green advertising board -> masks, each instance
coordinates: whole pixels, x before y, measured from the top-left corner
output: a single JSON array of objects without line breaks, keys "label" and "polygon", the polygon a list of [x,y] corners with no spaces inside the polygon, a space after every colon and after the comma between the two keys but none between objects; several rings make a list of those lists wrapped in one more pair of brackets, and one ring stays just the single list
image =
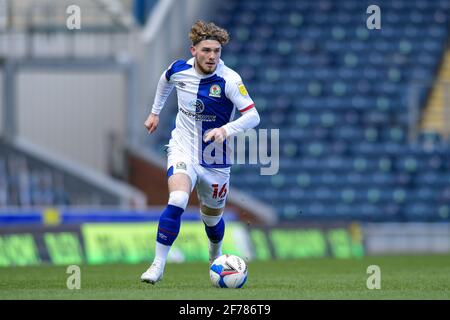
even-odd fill
[{"label": "green advertising board", "polygon": [[271,254],[269,245],[266,236],[262,230],[254,229],[255,230],[251,230],[251,238],[253,246],[253,250],[255,259],[260,260],[267,260],[271,259]]},{"label": "green advertising board", "polygon": [[[60,227],[32,227],[0,230],[0,267],[37,265],[43,263],[62,265],[78,264],[129,263],[152,262],[154,254],[157,226],[157,222],[151,223],[97,223]],[[228,222],[226,225],[222,253],[235,254],[247,260],[290,259],[331,256],[337,258],[363,257],[364,253],[363,237],[359,224],[355,223],[338,227],[334,226],[304,227],[299,228],[291,227],[252,228],[248,229],[242,224],[237,222]],[[168,260],[172,262],[197,261],[208,262],[208,241],[203,223],[196,221],[186,221],[181,226],[180,233],[169,254]]]},{"label": "green advertising board", "polygon": [[[92,264],[113,263],[117,262],[126,263],[151,262],[154,257],[154,248],[156,239],[157,223],[137,223],[117,224],[110,223],[106,224],[86,224],[82,226],[82,232],[85,243],[86,256],[87,262]],[[169,261],[179,262],[188,261],[208,261],[208,240],[202,223],[196,222],[184,222],[181,227],[180,233],[169,254]],[[246,238],[247,233],[245,229],[241,224],[235,223],[227,223],[223,246],[223,252],[234,254],[249,258],[250,253],[248,241]]]},{"label": "green advertising board", "polygon": [[275,228],[268,231],[269,238],[272,244],[275,258],[285,259],[292,258],[306,258],[331,256],[337,258],[344,258],[361,257],[364,253],[362,239],[354,237],[355,230],[358,226],[352,225],[350,230],[344,227],[323,229],[317,228],[308,228],[304,229],[296,228]]},{"label": "green advertising board", "polygon": [[275,256],[282,259],[291,258],[322,257],[327,255],[327,244],[322,231],[317,229],[305,230],[300,230],[296,229],[292,230],[286,229],[275,229],[270,232],[270,238],[273,245]]},{"label": "green advertising board", "polygon": [[0,235],[0,266],[4,267],[9,266],[22,266],[37,265],[41,263],[38,250],[34,239],[32,234],[27,234]]},{"label": "green advertising board", "polygon": [[63,265],[78,264],[84,262],[84,258],[78,225],[67,228],[50,228],[42,226],[36,226],[34,227],[26,226],[23,228],[17,228],[4,230],[0,230],[0,266],[6,267],[9,266],[25,266],[38,265],[44,263],[49,263],[57,265]]},{"label": "green advertising board", "polygon": [[62,265],[79,264],[83,262],[83,255],[80,242],[76,233],[67,232],[53,233],[48,232],[44,234],[44,239],[50,259],[54,265]]}]

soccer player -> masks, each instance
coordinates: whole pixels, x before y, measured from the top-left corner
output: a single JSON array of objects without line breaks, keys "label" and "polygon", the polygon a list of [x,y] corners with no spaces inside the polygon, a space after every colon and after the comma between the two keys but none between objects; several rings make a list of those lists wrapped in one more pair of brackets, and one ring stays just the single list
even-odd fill
[{"label": "soccer player", "polygon": [[[167,169],[169,196],[168,205],[160,216],[157,234],[155,256],[153,263],[141,277],[142,281],[154,284],[162,279],[168,253],[179,232],[181,216],[188,203],[189,196],[195,185],[200,205],[200,212],[209,241],[209,263],[222,254],[221,249],[225,226],[222,216],[229,188],[230,168],[229,155],[227,151],[226,138],[257,126],[260,120],[259,115],[239,75],[225,65],[221,58],[222,47],[230,40],[228,32],[212,23],[206,23],[200,20],[191,27],[189,37],[192,43],[190,50],[193,57],[187,61],[179,60],[173,62],[160,78],[151,112],[144,124],[149,133],[153,133],[158,125],[160,112],[173,88],[177,88],[178,108],[175,127],[171,133],[171,138],[167,147]],[[235,109],[241,112],[241,116],[233,122]],[[206,152],[212,143],[217,147],[214,152]]]}]

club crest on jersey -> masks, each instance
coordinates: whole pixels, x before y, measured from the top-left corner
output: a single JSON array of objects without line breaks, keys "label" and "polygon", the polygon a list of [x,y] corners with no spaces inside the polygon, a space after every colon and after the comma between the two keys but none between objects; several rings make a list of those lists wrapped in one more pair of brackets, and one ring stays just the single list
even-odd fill
[{"label": "club crest on jersey", "polygon": [[210,88],[209,96],[214,97],[220,98],[221,94],[221,87],[217,84],[213,84]]}]

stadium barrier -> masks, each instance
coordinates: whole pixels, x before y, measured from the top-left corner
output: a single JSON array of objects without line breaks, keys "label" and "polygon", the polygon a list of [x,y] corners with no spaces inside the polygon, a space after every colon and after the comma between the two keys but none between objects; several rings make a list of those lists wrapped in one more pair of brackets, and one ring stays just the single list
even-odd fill
[{"label": "stadium barrier", "polygon": [[422,254],[450,254],[450,223],[444,222],[421,222],[399,223],[391,222],[389,223],[367,223],[363,225],[363,230],[365,241],[366,254],[373,255]]},{"label": "stadium barrier", "polygon": [[[16,215],[13,221],[6,213],[0,213],[0,267],[48,264],[60,265],[79,264],[134,263],[150,262],[153,258],[154,248],[159,210],[143,212],[91,209],[73,209],[67,210],[48,209],[40,211],[25,212],[21,215]],[[309,225],[262,227],[247,225],[236,220],[231,211],[227,219],[225,236],[223,246],[223,252],[238,255],[247,260],[293,259],[315,257],[328,257],[343,258],[360,257],[364,255],[364,245],[361,230],[358,223],[323,224]],[[208,262],[208,240],[203,225],[200,221],[196,210],[188,210],[184,215],[180,234],[173,246],[168,258],[172,263],[201,261]]]}]

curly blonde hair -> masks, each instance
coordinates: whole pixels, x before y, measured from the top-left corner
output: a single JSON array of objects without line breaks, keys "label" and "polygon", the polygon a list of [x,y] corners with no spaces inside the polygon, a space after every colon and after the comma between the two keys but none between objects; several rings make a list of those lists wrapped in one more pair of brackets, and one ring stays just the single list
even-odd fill
[{"label": "curly blonde hair", "polygon": [[203,20],[198,20],[192,27],[189,33],[189,37],[191,41],[194,46],[200,42],[204,40],[217,40],[222,46],[227,44],[230,38],[229,33],[224,29],[219,27],[211,22],[206,24]]}]

